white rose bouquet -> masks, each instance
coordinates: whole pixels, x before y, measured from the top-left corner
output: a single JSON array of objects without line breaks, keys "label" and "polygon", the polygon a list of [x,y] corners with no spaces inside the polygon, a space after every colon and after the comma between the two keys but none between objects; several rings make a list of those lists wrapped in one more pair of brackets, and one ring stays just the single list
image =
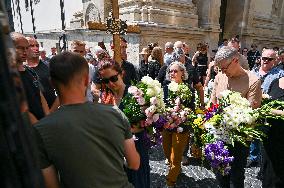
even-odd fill
[{"label": "white rose bouquet", "polygon": [[[206,110],[205,117],[204,126],[207,131],[207,134],[205,143],[212,142],[218,140],[220,140],[228,144],[234,145],[235,141],[239,142],[248,147],[248,142],[253,139],[257,139],[261,140],[264,134],[256,128],[258,124],[257,121],[259,117],[259,114],[257,110],[253,110],[250,106],[250,102],[246,99],[241,96],[240,93],[227,90],[221,93],[222,96],[219,100],[219,104],[212,105],[211,107]],[[211,141],[208,140],[208,138],[211,138]]]},{"label": "white rose bouquet", "polygon": [[124,109],[123,111],[128,118],[131,124],[137,124],[142,127],[146,127],[152,125],[153,123],[158,121],[162,113],[164,112],[165,106],[163,99],[163,91],[160,84],[157,80],[153,80],[150,76],[144,76],[138,84],[134,86],[130,86],[128,90],[128,94],[124,97],[123,101]]},{"label": "white rose bouquet", "polygon": [[192,97],[192,93],[190,89],[186,84],[182,83],[179,84],[175,82],[171,82],[168,86],[168,94],[166,112],[165,110],[164,116],[166,120],[166,124],[165,122],[164,127],[166,129],[172,130],[176,130],[178,133],[183,132],[185,127],[183,126],[187,126],[188,118],[189,117],[191,117],[190,114],[193,113],[188,104],[191,102]]}]

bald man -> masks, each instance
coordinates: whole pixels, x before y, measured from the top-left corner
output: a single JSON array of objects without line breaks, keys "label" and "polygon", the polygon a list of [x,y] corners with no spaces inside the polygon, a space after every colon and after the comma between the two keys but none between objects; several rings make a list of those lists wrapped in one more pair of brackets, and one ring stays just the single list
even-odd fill
[{"label": "bald man", "polygon": [[262,82],[261,88],[263,93],[268,93],[270,90],[271,83],[275,80],[280,78],[283,77],[284,77],[284,70],[280,69],[279,67],[275,66],[276,62],[277,55],[276,52],[272,49],[266,49],[262,51],[261,64],[259,68],[260,69],[254,69],[252,72],[256,74],[260,79]]},{"label": "bald man", "polygon": [[28,104],[28,109],[26,109],[22,110],[22,112],[26,111],[29,115],[30,120],[32,124],[36,123],[38,120],[42,118],[49,113],[49,111],[46,100],[45,99],[39,88],[38,81],[36,77],[36,75],[29,71],[28,67],[26,67],[22,64],[27,61],[27,51],[29,47],[29,45],[28,41],[25,37],[25,36],[19,33],[13,32],[12,34],[11,32],[11,37],[15,46],[16,56],[16,65],[20,75],[23,85]]}]

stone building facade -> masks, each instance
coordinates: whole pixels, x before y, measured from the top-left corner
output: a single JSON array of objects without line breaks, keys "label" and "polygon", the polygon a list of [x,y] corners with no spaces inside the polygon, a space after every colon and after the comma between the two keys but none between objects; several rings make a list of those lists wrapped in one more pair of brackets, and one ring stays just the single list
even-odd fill
[{"label": "stone building facade", "polygon": [[[171,0],[118,0],[119,4],[120,18],[130,24],[138,25],[142,33],[134,34],[129,33],[124,37],[129,41],[128,49],[129,61],[137,65],[139,61],[139,51],[148,44],[152,42],[157,42],[162,46],[168,41],[175,41],[180,40],[189,44],[193,52],[196,48],[197,43],[202,41],[208,43],[210,47],[210,51],[218,47],[218,42],[223,38],[230,38],[239,34],[242,43],[242,47],[250,47],[251,43],[256,43],[259,49],[265,46],[268,47],[284,47],[284,5],[283,0],[273,0],[269,1],[265,0]],[[107,44],[112,40],[112,36],[107,34],[103,31],[95,30],[89,30],[87,26],[89,21],[102,22],[108,17],[111,10],[111,0],[82,0],[83,6],[83,10],[75,14],[71,22],[71,28],[65,30],[69,41],[77,39],[86,41],[88,47],[96,45],[98,41],[103,41]],[[57,42],[56,39],[60,33],[39,33],[37,35],[39,40],[48,48],[51,43]],[[106,45],[108,49],[110,45]]]}]

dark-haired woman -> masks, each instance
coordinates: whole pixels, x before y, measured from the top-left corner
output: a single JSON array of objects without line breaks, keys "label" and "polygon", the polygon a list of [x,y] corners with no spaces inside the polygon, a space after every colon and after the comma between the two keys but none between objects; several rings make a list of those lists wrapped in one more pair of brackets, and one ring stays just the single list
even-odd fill
[{"label": "dark-haired woman", "polygon": [[148,64],[148,68],[147,75],[151,77],[153,79],[154,79],[158,76],[160,69],[163,64],[163,53],[161,48],[159,47],[154,47],[151,53],[150,59]]},{"label": "dark-haired woman", "polygon": [[[123,98],[128,92],[129,85],[125,85],[123,81],[123,73],[121,68],[117,62],[111,61],[104,61],[99,63],[98,67],[101,80],[104,90],[101,94],[101,102],[107,104],[117,105],[122,111],[124,107],[122,101]],[[133,184],[135,188],[150,188],[150,171],[149,160],[148,149],[143,141],[143,137],[145,133],[145,130],[140,128],[132,128],[132,133],[136,136],[135,145],[137,150],[140,156],[140,166],[137,171],[126,168],[126,172],[128,177],[129,182]]]},{"label": "dark-haired woman", "polygon": [[202,44],[200,47],[200,51],[197,51],[194,55],[192,59],[192,63],[194,67],[196,67],[197,70],[199,74],[200,78],[200,82],[204,85],[207,73],[205,72],[207,71],[210,59],[208,56],[207,50],[207,46],[206,44]]}]

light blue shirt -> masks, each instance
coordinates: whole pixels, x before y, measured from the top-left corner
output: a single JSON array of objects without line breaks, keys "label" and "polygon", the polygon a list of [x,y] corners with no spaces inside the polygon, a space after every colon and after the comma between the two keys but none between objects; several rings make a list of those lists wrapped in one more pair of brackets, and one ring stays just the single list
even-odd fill
[{"label": "light blue shirt", "polygon": [[263,92],[264,93],[268,93],[270,89],[271,84],[273,81],[282,77],[284,77],[284,70],[281,69],[277,67],[272,68],[266,75],[260,75],[259,70],[260,69],[253,69],[252,72],[256,74],[261,81],[262,83],[261,87]]}]

